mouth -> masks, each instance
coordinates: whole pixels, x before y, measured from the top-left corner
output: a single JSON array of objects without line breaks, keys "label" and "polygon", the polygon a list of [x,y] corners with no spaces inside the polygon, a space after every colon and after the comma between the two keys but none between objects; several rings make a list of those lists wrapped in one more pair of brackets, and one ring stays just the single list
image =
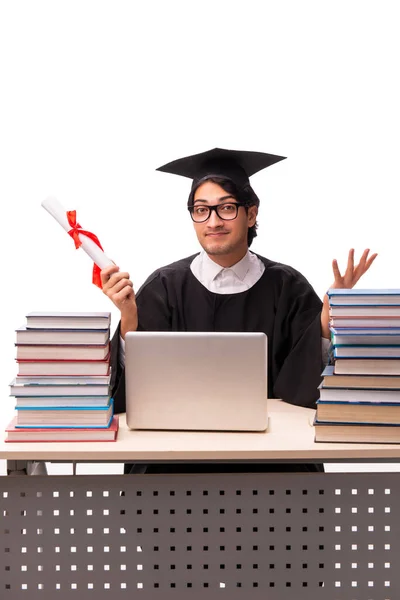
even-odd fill
[{"label": "mouth", "polygon": [[209,233],[205,235],[208,237],[220,237],[228,234],[228,232],[216,232],[214,233]]}]

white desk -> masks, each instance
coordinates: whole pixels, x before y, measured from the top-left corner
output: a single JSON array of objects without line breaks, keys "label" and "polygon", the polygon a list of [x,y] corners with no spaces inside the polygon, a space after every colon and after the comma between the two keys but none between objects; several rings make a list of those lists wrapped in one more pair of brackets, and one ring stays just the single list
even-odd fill
[{"label": "white desk", "polygon": [[[398,600],[400,596],[400,573],[397,565],[400,554],[400,475],[395,473],[247,473],[18,477],[0,477],[0,509],[2,528],[0,555],[0,598],[5,600],[71,598],[105,600],[134,597],[144,600],[222,599],[237,600],[247,597],[256,600]],[[128,432],[122,416],[118,442],[103,444],[0,444],[0,457],[8,460],[83,461],[236,461],[310,462],[400,460],[400,445],[314,444],[312,427],[313,411],[271,400],[269,433],[250,433]]]},{"label": "white desk", "polygon": [[120,415],[120,427],[117,441],[112,443],[8,443],[0,442],[0,458],[12,460],[79,461],[116,461],[120,462],[151,461],[242,461],[281,461],[320,462],[345,460],[351,462],[361,460],[369,462],[376,460],[385,461],[400,460],[400,445],[352,444],[315,443],[312,424],[315,411],[287,404],[279,400],[269,400],[269,428],[267,433],[193,432],[132,431],[127,428],[124,415]]}]

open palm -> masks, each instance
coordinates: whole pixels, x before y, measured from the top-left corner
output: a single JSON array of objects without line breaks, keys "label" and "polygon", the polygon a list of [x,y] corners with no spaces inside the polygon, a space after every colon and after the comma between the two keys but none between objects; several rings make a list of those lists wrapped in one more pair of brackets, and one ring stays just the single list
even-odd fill
[{"label": "open palm", "polygon": [[348,289],[353,288],[365,272],[369,269],[378,254],[375,253],[368,257],[370,251],[369,249],[365,249],[358,264],[354,266],[354,248],[349,251],[347,266],[345,273],[342,275],[339,269],[338,264],[336,259],[333,260],[332,265],[334,277],[334,282],[331,286],[331,288],[346,288]]}]

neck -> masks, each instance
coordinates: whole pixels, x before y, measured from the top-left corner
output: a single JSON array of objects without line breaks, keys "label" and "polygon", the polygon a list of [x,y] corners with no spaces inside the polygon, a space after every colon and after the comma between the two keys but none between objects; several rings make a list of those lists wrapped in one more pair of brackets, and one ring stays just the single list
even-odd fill
[{"label": "neck", "polygon": [[214,262],[222,267],[227,268],[231,267],[237,263],[247,254],[248,248],[246,247],[245,249],[240,251],[234,252],[227,254],[220,254],[222,255],[215,254],[211,254],[207,253],[207,256]]}]

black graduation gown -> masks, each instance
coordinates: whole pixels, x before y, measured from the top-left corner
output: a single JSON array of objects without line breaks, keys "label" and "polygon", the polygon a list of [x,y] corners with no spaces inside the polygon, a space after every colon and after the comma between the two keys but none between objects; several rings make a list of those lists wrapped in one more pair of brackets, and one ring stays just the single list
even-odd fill
[{"label": "black graduation gown", "polygon": [[[235,294],[219,294],[211,292],[199,282],[189,268],[196,254],[156,270],[139,289],[136,296],[138,311],[138,330],[157,331],[227,331],[264,332],[268,339],[268,395],[300,406],[315,407],[322,370],[320,313],[322,308],[322,302],[306,279],[295,269],[257,255],[266,267],[263,275],[249,290]],[[125,376],[118,360],[120,327],[118,326],[112,340],[111,364],[112,368],[112,391],[116,413],[125,412]],[[266,465],[267,471],[272,469]]]}]

